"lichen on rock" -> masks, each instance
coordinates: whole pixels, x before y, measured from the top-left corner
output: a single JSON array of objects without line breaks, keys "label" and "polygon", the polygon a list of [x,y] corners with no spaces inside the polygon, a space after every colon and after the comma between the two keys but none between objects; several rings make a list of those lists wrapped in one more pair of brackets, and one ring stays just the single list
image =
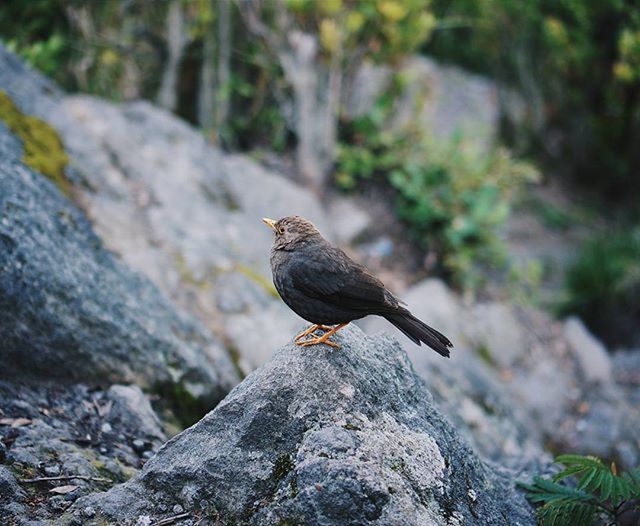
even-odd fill
[{"label": "lichen on rock", "polygon": [[71,185],[65,174],[65,169],[70,161],[60,137],[54,128],[40,118],[22,113],[17,107],[9,95],[4,91],[0,89],[0,118],[10,130],[22,140],[24,149],[23,162],[34,170],[50,178],[66,195],[70,195]]}]

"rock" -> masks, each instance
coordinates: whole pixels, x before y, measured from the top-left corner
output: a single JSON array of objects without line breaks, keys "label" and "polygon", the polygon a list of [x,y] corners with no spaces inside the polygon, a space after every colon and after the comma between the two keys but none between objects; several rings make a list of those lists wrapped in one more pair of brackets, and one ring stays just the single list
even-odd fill
[{"label": "rock", "polygon": [[[169,297],[197,317],[233,349],[237,359],[235,365],[246,373],[268,358],[272,350],[284,344],[288,333],[280,329],[297,325],[301,322],[290,310],[278,308],[281,302],[273,293],[268,256],[273,234],[259,222],[262,216],[278,217],[300,213],[311,220],[331,238],[331,227],[317,198],[309,191],[264,168],[245,156],[226,154],[208,142],[200,132],[173,115],[146,102],[117,105],[88,96],[66,96],[35,72],[28,69],[0,46],[0,87],[10,95],[22,111],[36,114],[56,128],[63,140],[73,168],[68,170],[75,198],[90,218],[96,231],[108,249],[118,254],[126,264],[148,277]],[[218,307],[218,285],[235,273],[243,273],[247,280],[234,280],[234,292],[241,296],[246,294],[245,287],[256,285],[267,292],[267,307],[250,305],[241,312],[219,312]],[[259,319],[259,329],[268,333],[266,345],[257,352],[254,340],[248,343],[236,333],[238,326],[246,333],[247,320]]]},{"label": "rock", "polygon": [[365,234],[372,224],[372,218],[365,210],[349,199],[341,197],[336,197],[331,202],[327,212],[327,216],[331,224],[331,231],[334,233],[336,242],[345,245],[352,244]]},{"label": "rock", "polygon": [[[511,120],[522,121],[525,114],[523,100],[516,93],[502,87],[490,79],[467,72],[457,67],[440,64],[434,60],[423,56],[412,56],[396,70],[403,80],[403,90],[393,112],[390,126],[399,130],[419,124],[439,140],[447,141],[458,135],[461,139],[461,147],[482,153],[489,151],[496,146],[501,114],[506,114]],[[345,100],[346,113],[352,118],[362,116],[371,110],[381,95],[389,89],[394,76],[391,67],[365,64],[358,72]]]},{"label": "rock", "polygon": [[147,449],[146,445],[144,441],[140,439],[137,439],[133,440],[132,445],[133,448],[136,452],[141,453],[145,451],[145,449]]},{"label": "rock", "polygon": [[484,465],[433,405],[431,398],[398,343],[387,337],[368,338],[354,326],[339,332],[340,351],[319,346],[302,352],[291,343],[277,352],[267,364],[253,373],[205,418],[167,443],[134,479],[103,494],[88,496],[75,503],[75,510],[90,506],[96,510],[96,520],[120,524],[135,524],[142,516],[157,520],[177,504],[190,513],[203,509],[225,523],[271,525],[290,523],[313,525],[375,524],[380,525],[419,524],[504,524],[506,516],[510,525],[535,524],[534,514],[521,494],[515,490],[512,475]]},{"label": "rock", "polygon": [[[132,272],[104,249],[84,216],[64,198],[54,185],[15,160],[21,150],[16,141],[13,148],[2,148],[0,157],[0,339],[3,343],[0,353],[4,366],[0,374],[6,378],[24,376],[87,382],[132,382],[170,395],[177,406],[209,406],[221,398],[238,379],[232,362],[217,340],[192,319],[179,311],[146,279]],[[0,134],[6,134],[6,128],[0,127]]]},{"label": "rock", "polygon": [[135,429],[138,434],[142,434],[147,439],[164,440],[165,436],[160,422],[156,414],[153,410],[147,398],[138,386],[114,385],[107,390],[105,397],[113,403],[109,411],[109,418],[115,427],[116,431],[123,429]]},{"label": "rock", "polygon": [[511,367],[523,356],[527,348],[522,323],[518,320],[513,307],[502,303],[493,302],[475,305],[472,311],[473,325],[472,329],[467,328],[467,334],[471,344],[475,349],[480,349],[486,356],[500,367],[506,368]]},{"label": "rock", "polygon": [[574,354],[578,362],[583,375],[587,382],[607,383],[611,382],[613,377],[611,360],[607,351],[603,344],[599,341],[590,333],[581,320],[575,317],[571,317],[564,322],[564,334],[571,350]]},{"label": "rock", "polygon": [[51,466],[46,466],[43,470],[45,475],[48,476],[56,476],[60,475],[60,466],[58,465],[53,465]]}]

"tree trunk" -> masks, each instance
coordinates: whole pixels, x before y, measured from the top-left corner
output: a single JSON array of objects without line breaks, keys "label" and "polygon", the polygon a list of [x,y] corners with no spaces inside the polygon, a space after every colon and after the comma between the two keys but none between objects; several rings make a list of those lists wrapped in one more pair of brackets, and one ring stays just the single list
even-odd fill
[{"label": "tree trunk", "polygon": [[301,177],[316,193],[321,194],[325,191],[335,158],[339,104],[341,99],[343,68],[343,50],[341,44],[331,58],[329,65],[324,64],[319,56],[317,37],[296,29],[282,2],[275,2],[275,31],[261,21],[261,9],[263,4],[257,0],[246,0],[240,3],[241,12],[252,32],[263,38],[268,48],[276,56],[293,91],[294,115],[292,127],[297,137],[296,159],[298,171]]},{"label": "tree trunk", "polygon": [[296,160],[300,176],[315,192],[321,194],[325,191],[332,166],[335,160],[338,111],[341,86],[341,71],[339,65],[333,63],[328,68],[320,62],[317,56],[317,41],[314,36],[298,31],[292,31],[288,33],[289,49],[280,53],[279,57],[286,77],[294,90],[295,118],[294,125],[297,138]]},{"label": "tree trunk", "polygon": [[188,41],[185,26],[184,16],[181,3],[181,0],[171,0],[166,19],[167,50],[168,54],[166,65],[162,77],[161,85],[157,97],[157,101],[160,106],[174,112],[177,106],[177,89],[179,70],[183,54]]},{"label": "tree trunk", "polygon": [[214,25],[210,24],[203,37],[203,48],[201,70],[199,91],[198,92],[198,123],[203,130],[208,131],[212,130],[215,126],[215,100],[216,80],[215,75],[216,47]]},{"label": "tree trunk", "polygon": [[217,85],[218,87],[216,99],[215,124],[219,137],[224,127],[228,118],[230,103],[230,70],[231,48],[231,21],[230,10],[231,4],[230,0],[222,0],[217,3],[219,16],[218,21],[218,54]]}]

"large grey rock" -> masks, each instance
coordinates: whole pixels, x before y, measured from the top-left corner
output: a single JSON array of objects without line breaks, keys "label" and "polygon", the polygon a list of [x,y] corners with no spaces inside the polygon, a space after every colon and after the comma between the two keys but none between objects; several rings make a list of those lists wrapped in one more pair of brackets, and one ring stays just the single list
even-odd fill
[{"label": "large grey rock", "polygon": [[122,524],[145,523],[168,516],[177,505],[192,517],[203,513],[224,523],[265,525],[442,525],[534,525],[534,515],[509,474],[483,464],[432,403],[431,397],[398,344],[388,337],[367,338],[358,328],[350,327],[339,333],[340,351],[323,346],[303,350],[291,344],[279,350],[267,364],[253,373],[204,419],[166,444],[136,478],[105,493],[82,498],[67,515],[69,521],[87,505],[96,510],[95,524]]},{"label": "large grey rock", "polygon": [[[37,114],[57,129],[71,158],[70,178],[74,184],[74,196],[90,218],[97,233],[107,248],[118,254],[126,264],[150,278],[164,293],[200,320],[238,354],[238,364],[246,373],[268,358],[271,351],[285,343],[287,336],[301,321],[292,312],[276,306],[280,300],[273,295],[268,258],[272,234],[260,221],[261,217],[280,217],[293,214],[305,215],[331,238],[331,228],[317,199],[312,193],[264,168],[245,156],[225,154],[207,141],[201,133],[173,115],[146,102],[118,105],[88,96],[66,96],[35,72],[29,70],[0,46],[0,85],[24,112]],[[267,293],[259,306],[248,302],[241,311],[220,311],[218,293],[226,279],[232,280],[235,294],[242,296],[253,293],[245,289],[259,287]],[[256,353],[255,338],[247,337],[247,329],[254,320],[260,320],[254,330],[267,335],[267,351]],[[240,280],[230,278],[239,271],[248,279]]]},{"label": "large grey rock", "polygon": [[51,182],[23,165],[21,144],[0,121],[0,342],[1,378],[31,377],[100,383],[113,382],[133,383],[165,393],[179,406],[209,407],[222,397],[238,380],[232,361],[217,340],[193,319],[177,310],[149,280],[131,271],[103,247],[84,215],[68,201]]}]

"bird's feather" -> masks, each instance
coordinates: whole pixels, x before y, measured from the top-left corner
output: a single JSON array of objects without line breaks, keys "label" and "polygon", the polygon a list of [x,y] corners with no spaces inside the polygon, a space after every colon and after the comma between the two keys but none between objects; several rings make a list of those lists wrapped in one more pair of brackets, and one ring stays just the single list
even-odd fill
[{"label": "bird's feather", "polygon": [[[349,259],[343,251],[327,244],[324,248],[323,261],[316,261],[307,254],[302,254],[300,259],[292,262],[288,269],[292,284],[299,290],[309,297],[320,299],[328,303],[337,305],[344,308],[373,312],[385,312],[397,309],[398,301],[379,279],[368,273],[365,268]],[[330,256],[325,260],[324,255]]]}]

